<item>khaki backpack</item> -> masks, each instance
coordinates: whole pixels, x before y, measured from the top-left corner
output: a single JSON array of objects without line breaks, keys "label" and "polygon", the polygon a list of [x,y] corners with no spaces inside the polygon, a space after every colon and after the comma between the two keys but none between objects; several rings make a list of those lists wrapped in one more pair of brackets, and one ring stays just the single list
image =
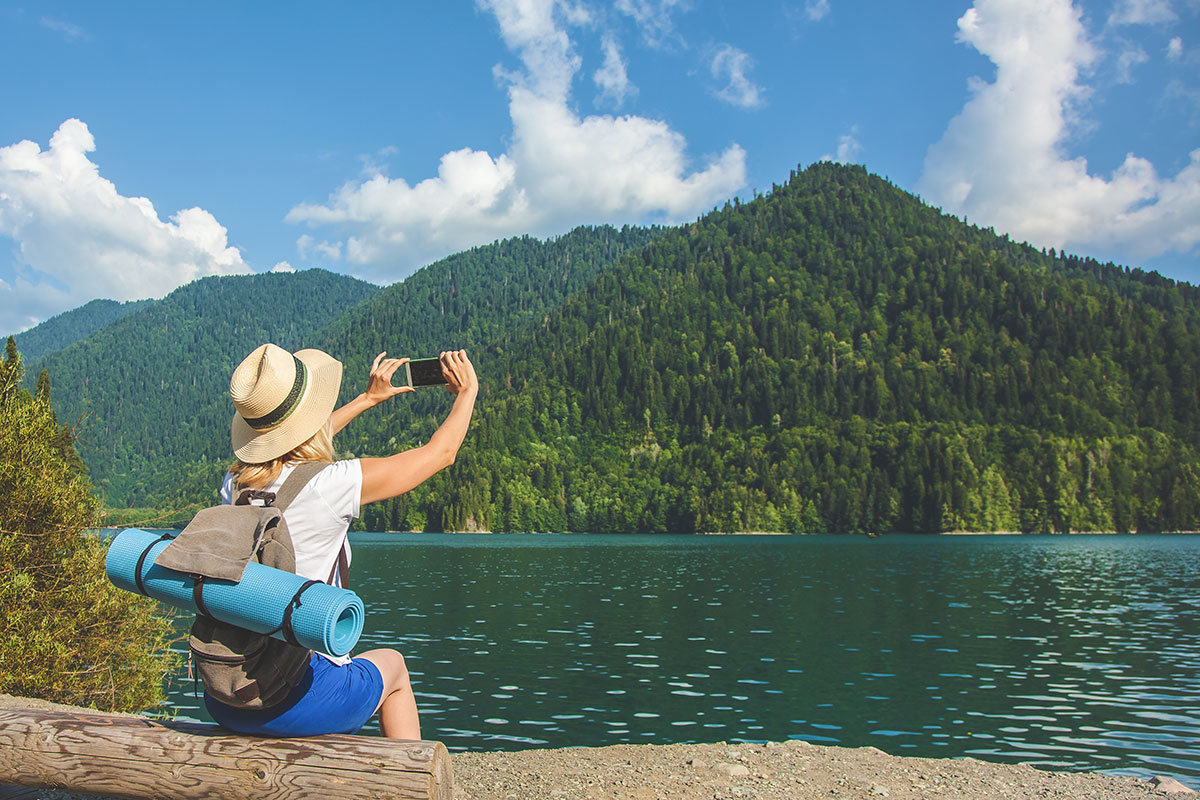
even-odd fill
[{"label": "khaki backpack", "polygon": [[[295,573],[295,553],[283,513],[307,483],[329,464],[308,461],[294,468],[277,493],[249,490],[237,492],[235,504],[203,508],[154,562],[158,565],[189,574],[194,580],[193,598],[198,612],[189,634],[190,656],[209,696],[230,707],[251,710],[267,709],[283,701],[302,680],[313,651],[297,643],[291,628],[291,614],[301,603],[304,590],[321,581],[309,580],[295,593],[279,628],[267,633],[257,633],[214,619],[203,602],[203,586],[206,579],[239,580],[248,561]],[[345,563],[344,551],[328,582],[332,582],[340,565]],[[287,641],[272,637],[280,632]]]}]

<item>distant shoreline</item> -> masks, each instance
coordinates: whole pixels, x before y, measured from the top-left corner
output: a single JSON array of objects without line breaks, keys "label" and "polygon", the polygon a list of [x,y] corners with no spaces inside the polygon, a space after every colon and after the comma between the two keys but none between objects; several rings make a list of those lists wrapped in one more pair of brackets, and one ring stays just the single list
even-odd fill
[{"label": "distant shoreline", "polygon": [[810,532],[797,533],[784,531],[701,531],[689,533],[666,533],[642,534],[558,531],[520,532],[512,531],[500,532],[481,530],[465,531],[352,531],[352,533],[396,534],[463,535],[501,535],[506,534],[553,536],[598,535],[617,537],[631,535],[680,536],[817,536],[881,538],[887,536],[1023,536],[1126,535],[1200,535],[1200,530],[1162,531],[1078,531],[1056,532],[1016,531],[952,531],[933,533],[896,532],[875,534],[853,533],[832,533]]},{"label": "distant shoreline", "polygon": [[[1200,530],[1156,531],[1078,531],[1056,532],[1016,531],[951,531],[932,533],[895,532],[874,534],[805,532],[801,533],[774,531],[701,531],[689,533],[669,533],[641,534],[561,531],[555,532],[542,531],[502,532],[483,530],[458,531],[350,531],[354,534],[370,534],[470,535],[484,536],[510,534],[547,536],[599,535],[617,537],[631,535],[684,536],[817,536],[881,538],[887,536],[1041,536],[1110,535],[1114,536],[1137,535],[1200,535]],[[147,530],[180,530],[180,528],[158,527],[132,524],[121,526],[103,526],[91,529],[91,533],[111,533],[127,528],[139,528]]]}]

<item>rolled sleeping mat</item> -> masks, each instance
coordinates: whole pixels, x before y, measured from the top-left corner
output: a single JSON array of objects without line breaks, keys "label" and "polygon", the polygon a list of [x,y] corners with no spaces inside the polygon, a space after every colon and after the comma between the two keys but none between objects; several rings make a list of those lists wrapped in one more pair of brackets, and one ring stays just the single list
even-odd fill
[{"label": "rolled sleeping mat", "polygon": [[[248,563],[241,581],[235,582],[207,579],[203,581],[202,600],[210,616],[241,628],[287,640],[280,628],[296,593],[309,581],[301,576],[253,562]],[[125,590],[146,595],[175,607],[199,613],[194,598],[194,581],[189,575],[156,565],[153,561],[171,541],[155,533],[133,528],[121,531],[110,543],[106,558],[106,573],[113,584]],[[336,657],[352,651],[361,634],[365,615],[363,602],[353,591],[314,581],[301,594],[300,603],[291,613],[291,627],[298,644]],[[139,589],[137,578],[139,565],[144,592]]]}]

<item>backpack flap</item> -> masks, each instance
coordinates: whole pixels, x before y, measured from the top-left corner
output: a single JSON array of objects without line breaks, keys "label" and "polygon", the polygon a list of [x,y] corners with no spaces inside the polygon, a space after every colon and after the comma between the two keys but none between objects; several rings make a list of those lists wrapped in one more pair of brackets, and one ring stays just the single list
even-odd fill
[{"label": "backpack flap", "polygon": [[[220,505],[202,509],[175,539],[155,559],[155,565],[187,574],[234,582],[240,581],[248,563],[257,556],[260,544],[267,532],[278,525],[282,517],[282,511],[274,507]],[[294,554],[292,554],[290,571],[294,571]]]}]

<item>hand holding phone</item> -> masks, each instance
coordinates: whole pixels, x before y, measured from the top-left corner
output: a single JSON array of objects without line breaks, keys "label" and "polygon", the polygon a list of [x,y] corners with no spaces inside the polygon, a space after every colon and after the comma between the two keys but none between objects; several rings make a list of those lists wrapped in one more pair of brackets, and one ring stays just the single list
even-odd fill
[{"label": "hand holding phone", "polygon": [[456,395],[461,395],[465,392],[473,396],[478,390],[478,380],[473,365],[469,359],[465,350],[444,351],[440,357],[442,372],[446,379],[446,387],[448,391]]},{"label": "hand holding phone", "polygon": [[381,352],[375,358],[371,366],[370,371],[367,390],[364,394],[370,405],[376,405],[383,402],[399,393],[415,391],[409,386],[394,386],[391,382],[394,374],[407,363],[408,358],[386,358],[386,352]]}]

